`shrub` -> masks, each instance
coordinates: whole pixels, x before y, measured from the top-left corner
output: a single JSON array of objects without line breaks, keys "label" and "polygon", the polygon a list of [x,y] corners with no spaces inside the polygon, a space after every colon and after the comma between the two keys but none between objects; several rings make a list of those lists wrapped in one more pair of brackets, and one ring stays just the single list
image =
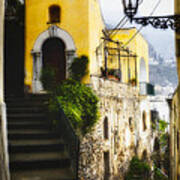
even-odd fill
[{"label": "shrub", "polygon": [[56,76],[56,72],[54,68],[50,66],[47,66],[42,69],[40,79],[42,83],[44,89],[48,91],[52,91],[55,87],[56,82],[55,78]]},{"label": "shrub", "polygon": [[159,169],[155,167],[154,172],[154,180],[168,180],[168,178],[163,175]]},{"label": "shrub", "polygon": [[[98,119],[98,99],[91,89],[83,84],[74,80],[66,80],[56,87],[56,91],[55,92],[58,100],[60,104],[63,109],[65,114],[70,121],[73,127],[76,131],[81,133],[83,135],[90,131]],[[50,103],[49,107],[51,111],[56,111],[58,110],[57,103],[53,100],[51,100]]]},{"label": "shrub", "polygon": [[87,67],[89,62],[88,57],[87,57],[83,55],[84,56],[74,58],[74,60],[71,65],[69,71],[70,69],[71,78],[77,81],[81,81],[84,76],[88,73]]},{"label": "shrub", "polygon": [[127,173],[125,177],[125,180],[150,180],[150,167],[147,163],[142,160],[139,160],[138,157],[133,157],[130,163],[130,165]]}]

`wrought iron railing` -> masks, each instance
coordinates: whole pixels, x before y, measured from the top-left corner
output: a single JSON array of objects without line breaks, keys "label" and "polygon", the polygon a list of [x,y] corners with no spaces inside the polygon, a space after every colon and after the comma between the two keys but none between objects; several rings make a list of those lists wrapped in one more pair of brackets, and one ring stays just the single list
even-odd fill
[{"label": "wrought iron railing", "polygon": [[58,104],[59,110],[57,114],[58,125],[57,128],[61,135],[65,141],[67,150],[70,156],[71,160],[71,166],[73,170],[74,171],[76,176],[76,180],[78,180],[78,171],[79,153],[79,145],[80,143],[79,138],[76,134],[69,120],[66,116],[62,108],[60,103],[59,103],[57,99],[56,100]]}]

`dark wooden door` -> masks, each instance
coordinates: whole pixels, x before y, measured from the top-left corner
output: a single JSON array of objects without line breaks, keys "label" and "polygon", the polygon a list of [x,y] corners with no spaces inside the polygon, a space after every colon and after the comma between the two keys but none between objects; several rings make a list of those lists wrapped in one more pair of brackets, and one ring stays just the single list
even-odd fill
[{"label": "dark wooden door", "polygon": [[52,67],[55,71],[56,73],[56,77],[55,77],[57,82],[62,82],[60,81],[65,80],[66,76],[66,66],[65,51],[65,47],[64,42],[57,38],[51,38],[46,41],[45,42],[42,49],[43,53],[43,67],[47,67],[48,66]]}]

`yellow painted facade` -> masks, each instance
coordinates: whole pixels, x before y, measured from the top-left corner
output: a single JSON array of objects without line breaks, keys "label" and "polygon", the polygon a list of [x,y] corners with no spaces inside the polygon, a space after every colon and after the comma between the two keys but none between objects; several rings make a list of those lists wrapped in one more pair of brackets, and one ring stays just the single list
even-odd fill
[{"label": "yellow painted facade", "polygon": [[[73,0],[47,0],[43,1],[31,0],[26,0],[25,3],[26,8],[25,31],[26,29],[25,36],[25,69],[26,75],[25,80],[25,84],[32,88],[33,74],[33,58],[32,53],[34,45],[40,34],[48,30],[48,29],[52,24],[48,24],[49,20],[49,7],[53,5],[58,5],[60,8],[60,22],[53,24],[65,32],[69,34],[73,40],[76,50],[76,56],[84,55],[88,56],[90,61],[89,68],[89,74],[97,73],[98,69],[96,58],[96,48],[100,41],[102,30],[104,28],[104,24],[102,20],[101,13],[99,5],[98,0],[77,0],[79,1]],[[87,76],[83,82],[89,83],[89,76]]]},{"label": "yellow painted facade", "polygon": [[[30,0],[26,0],[25,3],[26,8],[25,31],[25,85],[29,87],[32,92],[33,88],[34,79],[38,80],[39,76],[34,77],[34,75],[37,71],[38,65],[34,66],[41,61],[42,57],[42,48],[43,44],[47,39],[51,37],[50,32],[51,34],[50,28],[54,27],[57,29],[54,31],[58,31],[62,34],[56,37],[60,39],[65,42],[66,49],[65,50],[67,54],[72,51],[74,51],[74,56],[79,56],[84,55],[88,56],[90,61],[89,66],[89,73],[83,80],[84,83],[89,83],[91,74],[100,74],[100,67],[104,67],[103,47],[102,38],[103,36],[102,31],[104,28],[104,24],[102,19],[101,14],[100,8],[98,0],[48,0],[44,1]],[[127,47],[134,53],[137,55],[136,61],[131,56],[127,62],[127,58],[121,58],[121,64],[122,82],[127,83],[134,79],[138,82],[149,82],[148,50],[148,45],[144,38],[139,34],[130,42]],[[132,28],[128,29],[120,29],[113,38],[113,40],[118,40],[124,44],[137,32],[136,28]],[[49,23],[50,19],[49,8],[53,5],[60,6],[60,22],[53,23]],[[108,59],[108,68],[113,68],[117,67],[118,62],[117,57],[114,60]],[[101,48],[100,57],[97,52],[98,46],[100,50]],[[71,40],[70,45],[70,49],[67,48],[70,38]],[[141,66],[142,59],[144,63],[144,67]],[[66,55],[66,60],[70,56]],[[145,78],[140,80],[141,77]]]},{"label": "yellow painted facade", "polygon": [[[137,56],[136,61],[134,57],[129,57],[129,61],[127,57],[122,57],[121,58],[121,64],[122,78],[122,82],[127,83],[132,80],[135,79],[137,79],[137,83],[139,84],[139,82],[149,82],[149,61],[148,48],[148,44],[144,38],[140,33],[135,36],[135,38],[133,38],[131,42],[126,45],[127,42],[137,33],[137,29],[135,28],[131,28],[129,29],[118,29],[116,33],[112,38],[114,41],[118,41],[121,43],[120,47],[127,48],[133,53],[131,54],[136,54]],[[110,59],[108,65],[108,67],[115,68],[115,69],[118,68],[118,61],[117,56],[115,60],[116,61],[114,61]],[[127,56],[127,53],[123,52],[121,52],[121,56],[125,55],[126,56]],[[141,61],[143,60],[144,62],[144,67],[141,66]],[[129,67],[130,75],[129,75],[128,71],[128,67]],[[143,79],[142,80],[140,79],[141,77],[139,76],[144,76],[142,77]],[[142,73],[141,75],[141,71],[144,71],[143,75]]]}]

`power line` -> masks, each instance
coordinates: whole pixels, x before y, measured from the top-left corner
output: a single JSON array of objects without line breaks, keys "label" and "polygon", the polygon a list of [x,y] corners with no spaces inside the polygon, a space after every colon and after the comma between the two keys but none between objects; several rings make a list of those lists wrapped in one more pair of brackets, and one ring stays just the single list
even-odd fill
[{"label": "power line", "polygon": [[[137,31],[128,41],[128,43],[127,41],[123,47],[125,47],[138,35],[143,28],[143,24]],[[149,16],[152,16],[158,7],[161,2],[161,0],[158,1],[158,2],[153,9]]]},{"label": "power line", "polygon": [[123,24],[122,23],[121,27],[117,28],[111,35],[110,38],[112,38],[118,33],[119,29],[123,28],[129,20],[128,17]]},{"label": "power line", "polygon": [[[123,18],[121,18],[121,20],[116,25],[109,34],[107,34],[109,38],[113,35],[114,31],[116,31],[118,28],[122,28],[127,23],[127,17],[125,16]],[[96,49],[97,49],[102,46],[101,45],[104,43],[104,41],[99,44]],[[124,23],[123,22],[126,19],[126,22]],[[122,24],[123,23],[123,24]],[[122,24],[122,25],[121,24]],[[121,25],[121,26],[120,25]],[[119,27],[120,26],[120,27]]]},{"label": "power line", "polygon": [[113,31],[109,34],[107,35],[110,36],[112,35],[114,30],[117,30],[118,26],[119,27],[126,17],[125,15],[118,23],[112,30]]}]

